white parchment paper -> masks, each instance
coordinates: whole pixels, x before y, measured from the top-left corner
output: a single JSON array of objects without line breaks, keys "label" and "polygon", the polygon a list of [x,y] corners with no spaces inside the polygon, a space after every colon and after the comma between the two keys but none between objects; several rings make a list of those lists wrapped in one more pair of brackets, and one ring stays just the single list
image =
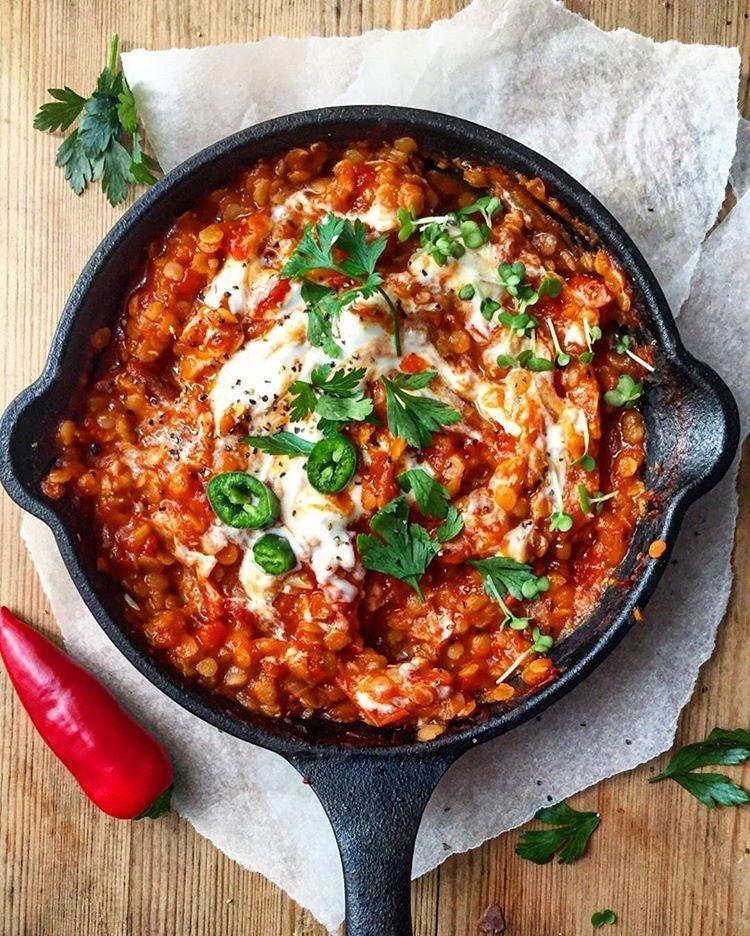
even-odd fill
[{"label": "white parchment paper", "polygon": [[[159,160],[168,169],[209,143],[256,121],[306,108],[345,103],[394,103],[448,112],[501,130],[552,158],[579,179],[612,210],[644,251],[677,312],[686,301],[680,324],[689,347],[732,381],[744,418],[750,410],[750,390],[736,379],[750,335],[745,305],[750,285],[747,245],[750,234],[750,134],[737,121],[738,52],[726,48],[655,42],[625,30],[605,33],[552,0],[477,0],[452,19],[415,32],[375,32],[352,38],[265,41],[191,50],[133,51],[122,59]],[[635,639],[627,639],[590,678],[541,717],[465,756],[444,778],[427,809],[417,842],[414,876],[528,819],[539,807],[656,756],[671,745],[679,712],[690,697],[700,665],[709,657],[731,586],[730,560],[736,511],[735,468],[719,487],[691,509],[669,570]],[[160,734],[173,753],[178,772],[175,806],[197,829],[238,862],[273,879],[331,929],[343,918],[343,887],[333,834],[313,793],[281,758],[223,735],[182,710],[147,683],[107,641],[74,590],[47,529],[28,517],[22,531],[71,652],[97,673]],[[741,147],[731,177],[740,202],[702,246],[722,203],[737,138]]]}]

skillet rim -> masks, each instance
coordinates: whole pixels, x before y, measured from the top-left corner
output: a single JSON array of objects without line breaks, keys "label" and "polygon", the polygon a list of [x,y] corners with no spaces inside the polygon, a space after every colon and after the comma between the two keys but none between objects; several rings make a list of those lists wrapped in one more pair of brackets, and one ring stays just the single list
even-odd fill
[{"label": "skillet rim", "polygon": [[[267,120],[213,143],[176,167],[141,197],[113,226],[88,260],[65,305],[41,376],[12,401],[0,420],[0,479],[13,500],[51,528],[66,566],[85,604],[111,641],[149,681],[188,711],[227,733],[291,758],[302,755],[394,757],[442,755],[451,759],[471,747],[508,731],[533,717],[571,690],[605,659],[632,626],[634,606],[644,606],[665,569],[687,506],[716,484],[733,460],[739,438],[739,418],[735,401],[723,381],[711,368],[695,359],[683,345],[664,294],[641,253],[616,219],[586,188],[551,161],[509,137],[469,121],[430,111],[386,105],[354,105],[304,111]],[[184,685],[121,628],[103,606],[80,561],[74,535],[48,501],[30,492],[19,477],[10,455],[10,439],[26,408],[51,393],[60,376],[75,319],[85,308],[86,295],[108,259],[116,254],[130,228],[146,221],[155,204],[211,164],[266,142],[273,136],[299,132],[310,140],[332,134],[344,123],[350,136],[386,129],[389,124],[443,136],[449,153],[451,141],[466,149],[471,145],[493,152],[492,159],[548,181],[565,204],[606,242],[639,290],[641,304],[668,360],[719,408],[723,432],[719,454],[700,476],[680,485],[660,516],[659,536],[669,544],[664,556],[641,569],[605,630],[582,651],[580,657],[544,689],[526,694],[517,706],[496,711],[478,723],[455,727],[428,743],[413,741],[376,745],[339,739],[315,741],[292,736],[290,726],[301,720],[252,722],[208,702],[197,688]]]}]

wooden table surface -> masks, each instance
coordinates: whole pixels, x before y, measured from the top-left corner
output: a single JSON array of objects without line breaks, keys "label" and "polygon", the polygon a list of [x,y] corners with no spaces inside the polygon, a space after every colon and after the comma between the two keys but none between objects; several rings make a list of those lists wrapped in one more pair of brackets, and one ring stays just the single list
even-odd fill
[{"label": "wooden table surface", "polygon": [[[73,0],[1,0],[0,7],[0,304],[4,321],[0,401],[2,405],[40,372],[61,307],[85,259],[121,211],[110,208],[98,190],[76,200],[53,165],[55,141],[32,130],[32,118],[48,87],[66,83],[86,91],[103,64],[108,35],[117,30],[124,45],[157,48],[257,39],[270,35],[353,34],[375,27],[398,29],[421,26],[457,11],[466,0]],[[160,822],[119,823],[96,812],[35,734],[3,674],[0,678],[0,936],[323,936],[324,930],[277,887],[226,858],[175,814]],[[650,788],[646,782],[657,763],[603,783],[573,799],[574,806],[601,811],[602,823],[586,859],[571,866],[536,866],[513,855],[518,832],[510,832],[472,852],[454,857],[413,886],[415,933],[419,936],[466,936],[477,933],[480,914],[491,903],[504,907],[510,936],[572,936],[593,932],[588,921],[593,910],[614,907],[621,920],[612,932],[630,936],[708,936],[750,934],[750,808],[708,811],[673,783]],[[679,740],[701,740],[712,726],[750,727],[748,679],[750,651],[745,622],[750,608],[750,468],[747,461],[741,479],[741,512],[735,551],[736,576],[732,599],[713,659],[706,666],[680,724]],[[567,0],[569,6],[607,28],[626,26],[660,40],[671,39],[739,45],[743,53],[741,105],[747,114],[750,25],[748,0]],[[56,628],[18,534],[19,510],[0,494],[0,598],[51,634]]]}]

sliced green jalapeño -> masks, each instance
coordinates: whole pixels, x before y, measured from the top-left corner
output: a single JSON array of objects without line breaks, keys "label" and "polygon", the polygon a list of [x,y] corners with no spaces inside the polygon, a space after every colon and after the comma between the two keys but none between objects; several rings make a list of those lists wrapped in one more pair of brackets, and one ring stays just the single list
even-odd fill
[{"label": "sliced green jalape\u00f1o", "polygon": [[297,565],[297,560],[293,550],[287,539],[274,533],[267,533],[260,537],[253,547],[253,554],[255,561],[263,570],[272,575],[280,575],[292,570]]},{"label": "sliced green jalape\u00f1o", "polygon": [[273,491],[266,485],[254,476],[244,472],[233,471],[213,476],[207,487],[207,496],[214,511],[221,521],[234,528],[249,529],[259,529],[273,524],[279,516],[279,501]]},{"label": "sliced green jalape\u00f1o", "polygon": [[322,439],[316,443],[309,456],[306,469],[309,482],[316,490],[327,494],[339,492],[347,485],[354,475],[357,464],[357,453],[353,444],[345,436],[338,435]]}]

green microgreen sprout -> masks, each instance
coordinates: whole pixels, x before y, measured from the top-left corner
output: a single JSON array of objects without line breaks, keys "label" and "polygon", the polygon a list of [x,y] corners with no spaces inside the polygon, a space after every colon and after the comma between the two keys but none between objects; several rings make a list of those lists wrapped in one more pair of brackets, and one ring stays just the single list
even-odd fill
[{"label": "green microgreen sprout", "polygon": [[[400,208],[396,212],[401,226],[398,233],[398,240],[402,242],[407,240],[416,233],[420,233],[420,242],[426,253],[440,266],[445,265],[450,258],[458,259],[464,254],[466,249],[478,249],[488,243],[491,237],[491,230],[494,216],[501,210],[502,204],[498,196],[487,196],[481,197],[471,204],[445,215],[417,218],[412,209]],[[479,213],[484,223],[479,223],[469,216]]]},{"label": "green microgreen sprout", "polygon": [[593,360],[594,355],[593,346],[594,342],[601,339],[602,335],[602,330],[598,325],[590,326],[587,318],[585,316],[583,320],[585,338],[587,347],[587,351],[583,353],[579,356],[579,361],[584,364],[589,365]]},{"label": "green microgreen sprout", "polygon": [[486,295],[481,301],[480,306],[480,311],[482,315],[487,321],[491,321],[491,320],[495,314],[501,307],[500,303],[494,299]]},{"label": "green microgreen sprout", "polygon": [[563,511],[554,511],[550,517],[550,530],[553,531],[566,532],[570,531],[573,525],[573,519],[571,515]]},{"label": "green microgreen sprout", "polygon": [[636,381],[626,373],[619,376],[617,387],[604,393],[604,401],[609,405],[615,407],[630,407],[641,397],[643,390],[643,385],[641,381]]},{"label": "green microgreen sprout", "polygon": [[623,332],[616,340],[614,350],[619,354],[625,355],[637,363],[649,372],[653,373],[655,369],[652,365],[636,354],[632,351],[633,339],[629,333]]},{"label": "green microgreen sprout", "polygon": [[498,266],[498,275],[503,292],[508,294],[514,301],[514,311],[504,310],[500,315],[500,323],[522,334],[530,334],[539,324],[538,320],[526,311],[528,307],[536,304],[542,296],[557,297],[560,293],[563,283],[555,276],[547,274],[535,290],[526,280],[526,268],[524,263],[518,261],[512,264],[504,263]]},{"label": "green microgreen sprout", "polygon": [[590,495],[583,484],[578,484],[578,490],[579,500],[582,512],[586,515],[592,515],[592,506],[599,515],[603,512],[605,502],[615,497],[617,492],[611,492],[607,494],[603,494],[597,491],[594,495]]},{"label": "green microgreen sprout", "polygon": [[533,644],[531,648],[532,651],[538,654],[546,654],[552,647],[554,643],[554,638],[549,635],[543,635],[538,627],[534,627],[532,633]]},{"label": "green microgreen sprout", "polygon": [[473,284],[469,283],[462,286],[458,292],[458,297],[462,300],[470,300],[474,298],[476,290]]},{"label": "green microgreen sprout", "polygon": [[590,439],[588,423],[584,416],[583,423],[584,453],[572,463],[578,465],[586,472],[591,472],[595,469],[596,465],[594,458],[589,454]]},{"label": "green microgreen sprout", "polygon": [[537,318],[524,312],[515,314],[507,310],[502,312],[499,317],[501,323],[512,330],[516,331],[522,335],[529,335],[537,328],[539,323]]},{"label": "green microgreen sprout", "polygon": [[570,362],[571,358],[561,347],[554,325],[550,319],[547,322],[556,356],[556,362],[561,367],[567,366]]},{"label": "green microgreen sprout", "polygon": [[508,354],[501,354],[496,358],[498,366],[504,369],[511,369],[515,367],[525,368],[534,373],[548,372],[553,370],[554,366],[553,362],[546,358],[536,356],[532,349],[526,349],[515,356]]},{"label": "green microgreen sprout", "polygon": [[499,593],[494,597],[504,614],[504,618],[501,624],[501,630],[507,626],[514,630],[525,630],[529,623],[530,617],[516,617],[499,594]]}]

